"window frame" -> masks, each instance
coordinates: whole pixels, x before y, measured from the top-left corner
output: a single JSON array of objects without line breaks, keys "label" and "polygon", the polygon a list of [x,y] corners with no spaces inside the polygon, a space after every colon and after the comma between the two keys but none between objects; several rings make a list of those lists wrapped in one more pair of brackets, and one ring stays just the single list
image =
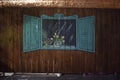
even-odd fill
[{"label": "window frame", "polygon": [[[64,16],[64,14],[54,14],[54,16],[51,16],[53,17],[44,14],[39,17],[37,17],[26,15],[23,16],[23,52],[27,52],[37,50],[77,50],[86,51],[91,53],[95,53],[95,16],[89,16],[81,18],[77,18],[79,17],[77,15],[69,16]],[[42,22],[44,19],[59,20],[66,19],[64,20],[69,20],[73,19],[71,20],[76,20],[76,27],[75,25],[76,29],[76,44],[73,48],[73,46],[70,46],[66,47],[66,46],[59,48],[61,47],[55,47],[57,48],[53,47],[46,47],[48,48],[43,47],[42,42],[42,24],[43,26]],[[37,45],[39,46],[34,49],[27,48],[25,47],[29,45],[25,42],[28,40],[26,36],[27,36],[25,30],[26,32],[26,21],[24,20],[29,19],[27,20],[31,19],[30,20],[33,18],[36,19],[37,23],[36,26],[37,24],[39,31],[38,29],[38,34],[37,36],[39,40]],[[81,29],[82,21],[81,23],[82,19],[84,23],[84,25],[87,21],[88,25],[90,24],[91,26],[89,28],[92,33],[89,37],[91,37],[90,39],[93,40],[92,43],[87,43],[89,44],[85,43],[89,46],[85,46],[89,48],[86,48],[84,46],[82,47],[81,48],[81,43],[79,42],[81,34],[79,37],[78,31],[79,33]],[[29,23],[30,27],[32,22],[31,21],[28,21],[30,24]],[[34,25],[32,28],[34,29]],[[89,42],[91,40],[88,40],[88,41]],[[82,26],[82,27],[86,27],[84,26]],[[32,45],[28,46],[31,47],[31,46]],[[86,28],[88,28],[87,26]],[[84,45],[83,43],[82,45]],[[89,20],[86,20],[87,19]]]},{"label": "window frame", "polygon": [[[42,22],[44,19],[55,20],[64,20],[62,19],[69,20],[75,20],[76,25],[75,28],[77,25],[78,16],[77,15],[69,16],[64,16],[64,14],[56,14],[52,17],[47,15],[41,15],[40,20],[41,25],[40,23],[41,29],[40,33],[41,32],[42,32]],[[41,49],[45,50],[43,49],[48,50],[76,50],[76,46],[70,46],[56,47],[43,47],[42,44],[41,45]],[[42,38],[41,39],[41,43],[42,43]],[[42,33],[41,34],[42,37]],[[76,44],[77,44],[77,43],[76,42]]]}]

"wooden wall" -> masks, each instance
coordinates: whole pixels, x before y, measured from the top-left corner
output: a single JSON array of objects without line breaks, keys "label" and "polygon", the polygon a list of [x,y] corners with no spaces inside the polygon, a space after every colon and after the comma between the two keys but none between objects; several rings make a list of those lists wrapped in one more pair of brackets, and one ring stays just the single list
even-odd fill
[{"label": "wooden wall", "polygon": [[[18,7],[14,8],[7,7],[5,8],[0,8],[0,63],[5,65],[1,69],[0,67],[0,71],[5,71],[24,72],[53,72],[72,73],[77,73],[90,72],[94,73],[101,72],[109,73],[114,72],[120,72],[120,22],[120,10],[118,9],[92,9],[72,8],[16,8]],[[46,14],[52,16],[55,14],[53,13],[62,13],[66,15],[67,16],[76,14],[80,17],[82,17],[94,15],[96,16],[96,52],[95,54],[91,54],[87,52],[81,51],[75,51],[67,50],[69,51],[49,50],[39,50],[27,53],[23,53],[22,48],[22,40],[23,36],[22,32],[23,26],[23,15],[25,14],[34,16],[38,17],[42,14]]]}]

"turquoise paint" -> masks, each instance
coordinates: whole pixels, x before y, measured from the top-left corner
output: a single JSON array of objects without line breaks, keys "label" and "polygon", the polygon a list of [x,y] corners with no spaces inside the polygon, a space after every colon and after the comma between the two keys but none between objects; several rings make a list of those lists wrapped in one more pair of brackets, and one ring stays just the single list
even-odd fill
[{"label": "turquoise paint", "polygon": [[[78,18],[78,16],[77,15],[69,16],[64,16],[64,14],[55,14],[53,17],[45,15],[41,15],[38,19],[38,17],[36,17],[24,15],[23,20],[23,52],[25,52],[37,50],[41,49],[50,50],[79,50],[86,51],[94,53],[95,51],[95,16],[90,16],[82,18]],[[57,19],[55,20],[68,19],[68,20],[72,19],[76,20],[76,46],[68,46],[62,45],[62,47],[58,47],[58,48],[53,47],[53,45],[49,45],[49,47],[43,47],[42,44],[42,20],[44,19],[52,19],[50,20]]]},{"label": "turquoise paint", "polygon": [[[78,16],[77,15],[69,16],[65,17],[67,16],[64,16],[64,14],[56,14],[52,17],[47,15],[41,15],[40,19],[41,17],[41,24],[43,20],[43,19],[56,20],[65,20],[63,19],[68,20],[77,20],[78,18]],[[42,45],[42,49],[55,50],[76,50],[76,47],[74,46],[68,46],[62,45],[62,47],[55,47],[52,45],[47,46],[49,47],[43,47]],[[77,24],[77,23],[76,22],[76,24]],[[41,26],[42,28],[42,25]]]},{"label": "turquoise paint", "polygon": [[44,14],[39,17],[42,19],[58,19],[56,20],[63,19],[77,19],[79,17],[76,15],[70,16],[66,16],[63,14],[54,14],[54,16],[52,17]]},{"label": "turquoise paint", "polygon": [[40,32],[39,28],[38,21],[39,18],[31,16],[24,15],[23,20],[24,18],[23,23],[23,52],[26,52],[40,49],[40,37],[39,39]]},{"label": "turquoise paint", "polygon": [[91,52],[95,52],[95,17],[93,16],[88,16],[90,17],[86,17],[78,19],[77,24],[77,30],[76,35],[77,33],[76,37],[77,36],[76,40],[77,42],[77,49],[79,50]]}]

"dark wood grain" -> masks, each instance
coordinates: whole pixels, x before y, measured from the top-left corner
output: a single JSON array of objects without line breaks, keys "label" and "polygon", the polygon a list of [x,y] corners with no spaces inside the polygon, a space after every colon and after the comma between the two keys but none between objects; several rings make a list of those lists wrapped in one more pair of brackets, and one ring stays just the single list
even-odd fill
[{"label": "dark wood grain", "polygon": [[[120,10],[116,9],[96,9],[68,8],[16,8],[18,7],[14,8],[7,7],[5,8],[0,8],[0,62],[3,63],[9,67],[9,70],[4,69],[7,71],[24,72],[52,72],[71,73],[88,73],[86,72],[95,73],[102,72],[109,73],[116,72],[120,72],[120,31],[119,33],[120,27]],[[82,17],[94,15],[96,18],[96,22],[95,26],[96,30],[96,50],[95,54],[90,54],[89,52],[79,51],[75,51],[67,50],[69,51],[51,50],[39,50],[26,53],[23,53],[22,45],[23,43],[22,38],[23,38],[22,34],[23,26],[23,16],[24,14],[38,17],[42,14],[46,14],[52,16],[56,13],[62,13],[68,16],[76,14],[80,17]]]}]

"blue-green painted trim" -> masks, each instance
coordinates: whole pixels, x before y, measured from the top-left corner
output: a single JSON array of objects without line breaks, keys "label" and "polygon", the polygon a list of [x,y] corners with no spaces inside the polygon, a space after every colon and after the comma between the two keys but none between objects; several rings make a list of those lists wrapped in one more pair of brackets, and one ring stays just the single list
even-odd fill
[{"label": "blue-green painted trim", "polygon": [[[40,19],[41,19],[41,23],[42,23],[42,21],[43,19],[50,19],[52,20],[55,19],[56,20],[68,19],[68,20],[73,19],[76,20],[76,22],[77,22],[78,19],[78,16],[77,15],[73,15],[73,16],[67,16],[67,17],[64,14],[54,14],[54,16],[53,17],[44,14],[43,15],[41,15]],[[73,46],[67,46],[67,47],[64,46],[65,47],[55,48],[55,47],[48,47],[46,48],[46,47],[41,47],[41,49],[48,49],[48,50],[76,50],[76,47],[73,47]],[[41,27],[42,27],[42,24],[41,24]],[[77,23],[76,23],[77,26]],[[41,43],[43,43],[41,42]],[[41,45],[42,46],[42,44]],[[41,29],[42,30],[42,29]],[[41,33],[42,34],[42,33]],[[42,41],[42,40],[41,40]]]},{"label": "blue-green painted trim", "polygon": [[[24,23],[26,19],[24,18],[26,17],[31,20],[31,18],[35,18],[38,19],[38,27],[39,31],[38,29],[39,33],[38,31],[39,35],[38,34],[39,38],[39,44],[38,42],[39,46],[38,48],[30,49],[26,47],[29,45],[25,45],[27,41],[26,40],[26,31],[25,33],[26,28],[25,27],[24,28],[25,24],[23,24],[23,52],[27,52],[36,50],[40,49],[51,50],[79,50],[86,51],[94,53],[95,51],[95,16],[91,16],[80,18],[79,19],[77,15],[70,16],[66,16],[63,14],[54,14],[54,16],[53,17],[43,14],[45,15],[41,15],[39,18],[37,17],[25,15],[23,17],[23,23]],[[86,18],[93,19],[89,21],[92,21],[93,25],[93,27],[94,27],[92,31],[93,33],[92,37],[93,41],[92,47],[93,49],[92,50],[88,49],[84,49],[80,48],[80,44],[77,43],[77,41],[76,42],[76,47],[74,46],[65,46],[56,48],[52,46],[48,47],[43,47],[42,44],[42,20],[45,19],[57,19],[55,20],[64,19],[70,19],[68,20],[72,19],[76,20],[76,39],[77,40],[77,38],[80,37],[78,33],[79,31],[80,33],[80,29],[77,27],[80,26],[79,20],[80,21],[81,20],[88,19]]]},{"label": "blue-green painted trim", "polygon": [[[36,28],[37,25],[37,28],[39,28],[38,22],[39,24],[38,19],[40,18],[37,17],[25,15],[23,15],[23,52],[27,52],[36,50],[40,49],[40,45],[39,47],[40,44],[38,35],[40,35],[38,33],[40,33],[38,29],[37,30]],[[33,37],[38,37],[36,38],[35,39],[35,40],[32,39]],[[26,30],[29,31],[29,35],[26,31]],[[35,24],[31,22],[34,21],[35,23]],[[35,35],[34,36],[34,32],[35,30]],[[29,24],[29,26],[27,25],[25,24]],[[37,45],[34,44],[38,43],[37,44]],[[26,20],[27,18],[27,22]],[[36,33],[36,29],[37,31]],[[28,42],[29,42],[29,43],[28,44]]]},{"label": "blue-green painted trim", "polygon": [[43,14],[43,16],[42,14],[40,18],[43,19],[58,19],[56,20],[63,19],[77,19],[79,17],[77,15],[69,16],[65,17],[67,16],[64,16],[64,14],[54,14],[54,16],[53,17]]},{"label": "blue-green painted trim", "polygon": [[39,49],[43,48],[42,47],[42,25],[41,18],[39,18],[38,20],[39,24],[38,22],[39,30],[39,41],[40,39],[39,44],[40,45]]},{"label": "blue-green painted trim", "polygon": [[42,49],[49,50],[76,50],[76,47],[74,46],[65,46],[59,47],[55,47],[53,45],[46,47],[42,47]]},{"label": "blue-green painted trim", "polygon": [[[76,34],[77,39],[76,37],[77,45],[77,50],[80,50],[89,52],[94,53],[95,51],[95,16],[86,16],[88,17],[79,18],[77,21],[77,26],[76,30],[77,28],[76,32],[77,36]],[[88,39],[86,43],[86,44],[91,44],[89,45],[85,47],[86,46],[82,47],[81,44],[81,36],[80,38],[81,34],[81,31],[82,33],[81,29],[88,29],[88,33],[89,32],[91,33],[87,35],[90,35],[87,37]],[[93,41],[90,43],[89,42],[89,41]],[[82,21],[82,25],[81,23]],[[86,41],[85,39],[84,41]],[[83,22],[84,22],[84,23],[83,24]],[[83,27],[83,25],[84,25],[84,26]],[[84,27],[86,28],[83,28]],[[82,36],[83,36],[83,35],[82,34]],[[82,38],[82,40],[83,40],[83,39]],[[88,42],[89,43],[87,43],[87,42]],[[83,45],[83,44],[82,43],[82,45]]]}]

